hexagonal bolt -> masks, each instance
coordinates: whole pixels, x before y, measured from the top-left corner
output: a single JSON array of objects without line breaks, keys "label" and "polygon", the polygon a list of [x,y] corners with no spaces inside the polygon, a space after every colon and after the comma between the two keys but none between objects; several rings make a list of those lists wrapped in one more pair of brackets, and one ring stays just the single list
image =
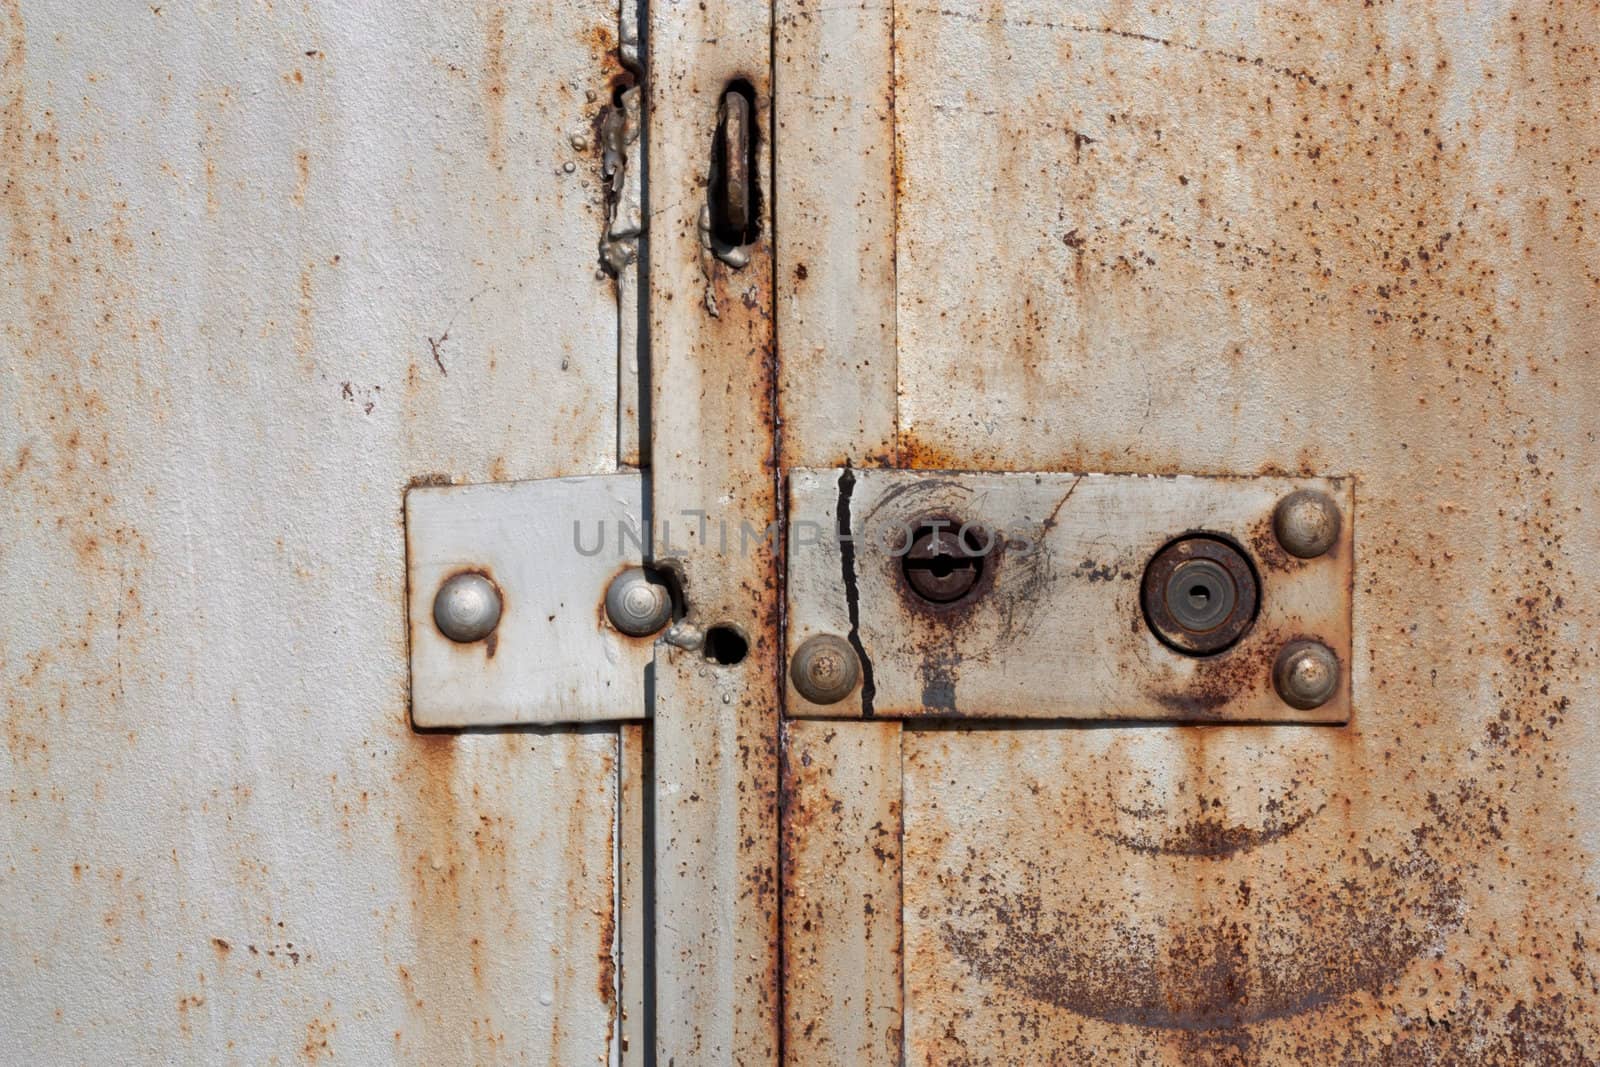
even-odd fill
[{"label": "hexagonal bolt", "polygon": [[671,592],[665,583],[654,577],[642,567],[630,567],[613,578],[605,594],[605,609],[610,622],[622,633],[636,637],[650,636],[660,630],[671,620],[673,605]]},{"label": "hexagonal bolt", "polygon": [[1280,697],[1291,706],[1303,710],[1311,710],[1324,704],[1337,692],[1340,676],[1340,667],[1337,657],[1331,649],[1320,641],[1300,640],[1289,643],[1280,652],[1273,667],[1273,680]]},{"label": "hexagonal bolt", "polygon": [[791,679],[797,691],[809,701],[822,705],[833,704],[845,698],[854,690],[860,678],[860,663],[855,651],[843,638],[830,634],[813,635],[803,642],[792,658],[790,669]]},{"label": "hexagonal bolt", "polygon": [[484,575],[476,572],[462,572],[449,577],[436,593],[433,608],[434,623],[444,636],[457,643],[472,643],[485,639],[496,629],[502,613],[502,596],[494,583]]},{"label": "hexagonal bolt", "polygon": [[1330,496],[1317,490],[1303,489],[1291,493],[1278,503],[1274,516],[1274,528],[1278,541],[1287,552],[1299,558],[1310,559],[1326,553],[1337,541],[1341,526],[1341,516],[1338,506]]}]

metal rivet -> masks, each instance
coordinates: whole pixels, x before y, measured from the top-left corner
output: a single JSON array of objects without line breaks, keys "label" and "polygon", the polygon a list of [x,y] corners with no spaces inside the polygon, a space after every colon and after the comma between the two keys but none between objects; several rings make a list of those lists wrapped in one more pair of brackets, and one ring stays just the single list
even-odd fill
[{"label": "metal rivet", "polygon": [[791,663],[791,679],[797,691],[814,704],[831,704],[840,701],[854,690],[860,676],[860,664],[855,652],[845,640],[832,634],[822,634],[809,637],[795,653]]},{"label": "metal rivet", "polygon": [[500,593],[492,581],[479,573],[465,572],[454,575],[445,581],[436,594],[433,607],[434,620],[439,631],[450,640],[460,643],[472,643],[488,637],[495,629],[501,617],[502,601]]},{"label": "metal rivet", "polygon": [[1340,533],[1341,517],[1337,504],[1326,494],[1315,490],[1304,489],[1293,492],[1280,501],[1275,511],[1274,527],[1277,538],[1284,549],[1296,557],[1309,559],[1322,555],[1334,545]]},{"label": "metal rivet", "polygon": [[642,567],[631,567],[618,574],[609,585],[605,598],[605,608],[612,625],[625,634],[637,637],[648,636],[657,632],[670,621],[672,610],[671,592],[665,584],[655,579]]},{"label": "metal rivet", "polygon": [[1273,671],[1274,684],[1279,694],[1285,702],[1298,709],[1307,710],[1318,707],[1327,702],[1338,688],[1340,670],[1337,658],[1330,648],[1320,642],[1311,640],[1293,641],[1284,647],[1277,658]]}]

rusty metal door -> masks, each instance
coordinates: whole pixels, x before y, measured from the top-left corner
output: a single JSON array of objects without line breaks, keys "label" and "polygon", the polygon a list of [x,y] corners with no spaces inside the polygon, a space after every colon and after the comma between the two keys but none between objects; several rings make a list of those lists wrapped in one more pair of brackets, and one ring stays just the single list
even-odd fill
[{"label": "rusty metal door", "polygon": [[[1026,515],[1049,534],[1042,562],[1003,558],[982,600],[943,614],[893,586],[889,568],[856,552],[790,549],[787,648],[827,631],[855,646],[865,676],[847,698],[821,707],[786,689],[782,922],[785,1055],[794,1063],[1591,1064],[1599,1057],[1597,958],[1596,591],[1600,264],[1600,18],[1588,4],[1405,5],[1005,3],[845,6],[778,0],[775,18],[775,295],[782,456],[792,520],[855,528],[890,495],[923,492],[944,518]],[[1158,675],[1140,602],[1149,517],[1175,536],[1224,516],[1223,482],[1283,492],[1327,478],[1341,485],[1348,607],[1331,587],[1270,617],[1316,563],[1282,551],[1266,500],[1255,523],[1228,527],[1259,573],[1262,611],[1241,644]],[[1273,656],[1250,641],[1293,639],[1295,627],[1338,648],[1342,709],[1315,725],[1271,705]],[[1143,475],[1206,497],[1147,512],[1132,483],[1077,481],[1079,472]]]},{"label": "rusty metal door", "polygon": [[[1591,1064],[1600,1054],[1594,922],[1600,875],[1595,559],[1600,20],[1592,4],[1292,4],[587,2],[221,10],[3,3],[4,412],[0,436],[6,823],[0,993],[8,1049],[31,1060],[667,1063]],[[592,522],[644,528],[597,555],[576,534]]]},{"label": "rusty metal door", "polygon": [[618,466],[618,283],[597,271],[609,200],[597,125],[623,83],[616,0],[564,0],[551,4],[130,4],[27,0],[0,4],[0,601],[0,719],[0,1040],[8,1063],[607,1063],[617,1056],[614,926],[617,726],[419,733],[408,722],[404,499],[407,486],[613,472]]}]

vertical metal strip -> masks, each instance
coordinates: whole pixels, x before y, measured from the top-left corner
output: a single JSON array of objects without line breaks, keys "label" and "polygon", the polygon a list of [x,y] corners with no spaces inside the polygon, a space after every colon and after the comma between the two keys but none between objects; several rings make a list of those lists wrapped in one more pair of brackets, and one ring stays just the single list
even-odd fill
[{"label": "vertical metal strip", "polygon": [[[898,465],[895,255],[894,6],[834,6],[775,0],[774,77],[780,96],[773,180],[777,242],[774,274],[783,467]],[[902,1053],[900,762],[901,727],[894,723],[795,723],[787,724],[783,813],[784,1059],[793,1064],[898,1064]],[[825,514],[795,514],[794,523],[825,522]],[[869,661],[862,705],[870,710],[871,681]]]},{"label": "vertical metal strip", "polygon": [[774,78],[778,91],[781,141],[774,146],[774,215],[777,223],[776,272],[784,466],[896,466],[897,368],[895,325],[895,184],[893,9],[890,5],[816,5],[794,0],[775,0]]},{"label": "vertical metal strip", "polygon": [[640,292],[645,272],[640,255],[643,231],[644,146],[642,136],[642,88],[632,82],[643,77],[640,19],[643,0],[619,0],[618,57],[625,72],[601,124],[602,172],[609,185],[610,213],[601,251],[603,261],[615,275],[618,309],[617,391],[619,467],[638,467],[648,465],[648,436],[644,431],[649,412],[644,382],[648,364],[643,359],[644,333],[641,320]]},{"label": "vertical metal strip", "polygon": [[618,946],[619,1054],[616,1061],[624,1067],[641,1067],[650,1061],[648,1046],[649,930],[649,898],[650,860],[647,776],[652,768],[648,754],[649,728],[645,723],[627,723],[619,725],[618,776]]},{"label": "vertical metal strip", "polygon": [[901,725],[893,722],[833,722],[798,720],[787,723],[783,811],[784,1061],[790,1065],[891,1066],[901,1063],[902,1005]]},{"label": "vertical metal strip", "polygon": [[[761,538],[776,523],[774,373],[769,161],[771,16],[768,5],[708,1],[653,4],[648,23],[648,250],[654,546],[656,559],[681,581],[688,616],[657,650],[654,705],[657,1052],[663,1062],[775,1063],[778,1044],[777,959],[778,572],[775,546]],[[720,97],[737,82],[752,93],[758,136],[756,239],[737,255],[720,258],[701,241]],[[703,647],[706,632],[722,635]]]}]

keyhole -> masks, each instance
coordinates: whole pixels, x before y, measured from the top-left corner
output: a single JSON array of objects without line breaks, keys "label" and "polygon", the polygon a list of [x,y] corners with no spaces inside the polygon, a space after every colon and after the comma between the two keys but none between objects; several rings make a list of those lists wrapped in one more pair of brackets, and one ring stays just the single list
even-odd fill
[{"label": "keyhole", "polygon": [[1209,603],[1211,597],[1210,592],[1204,585],[1194,585],[1189,589],[1188,594],[1191,606],[1198,611],[1203,611]]},{"label": "keyhole", "polygon": [[935,604],[950,604],[961,600],[975,588],[983,571],[985,559],[992,547],[992,540],[984,531],[952,522],[918,528],[901,562],[904,575],[912,591],[925,601]]}]

